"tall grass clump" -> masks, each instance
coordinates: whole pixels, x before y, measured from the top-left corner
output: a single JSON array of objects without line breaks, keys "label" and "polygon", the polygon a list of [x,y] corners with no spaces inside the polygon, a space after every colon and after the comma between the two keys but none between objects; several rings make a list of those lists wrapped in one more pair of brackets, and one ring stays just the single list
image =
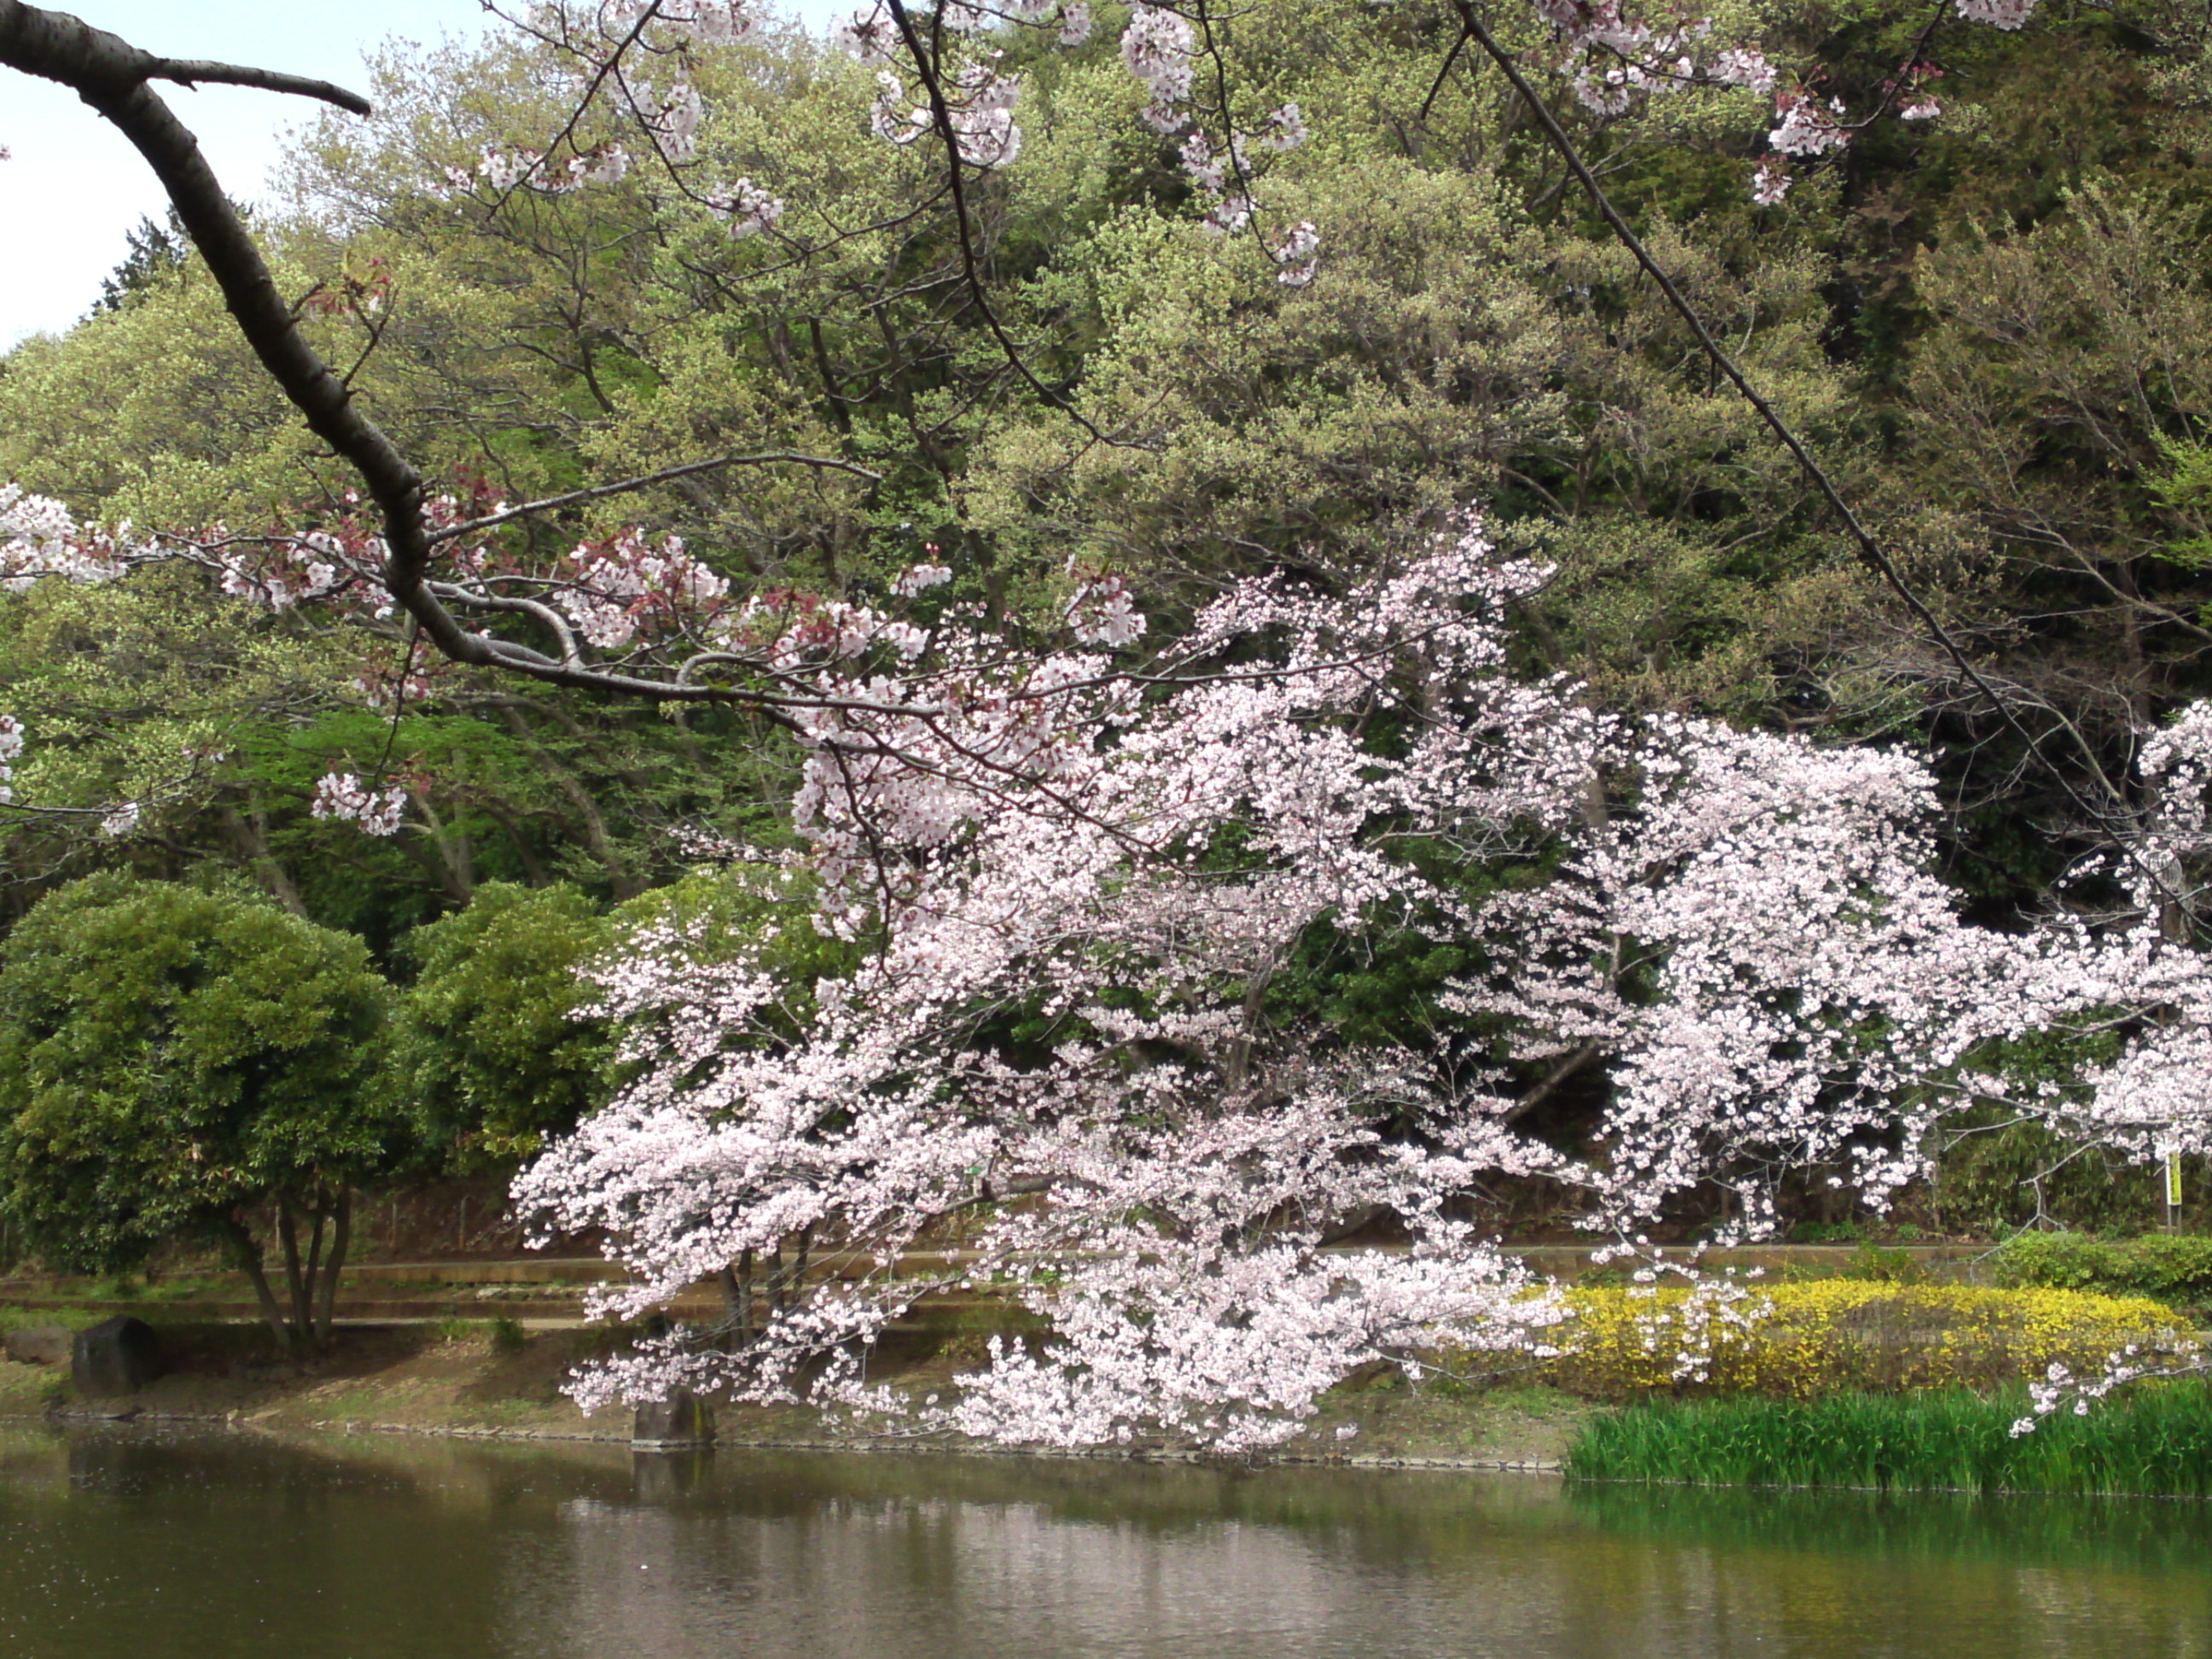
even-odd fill
[{"label": "tall grass clump", "polygon": [[1569,1476],[1583,1480],[1725,1486],[1814,1486],[2105,1495],[2212,1496],[2212,1388],[2194,1381],[2150,1387],[2108,1401],[2081,1417],[2065,1413],[2042,1419],[2033,1433],[2014,1436],[2011,1425],[2028,1412],[2024,1394],[2014,1389],[1990,1397],[1958,1389],[1905,1395],[1842,1395],[1814,1400],[1661,1401],[1594,1419],[1585,1426],[1566,1460]]}]

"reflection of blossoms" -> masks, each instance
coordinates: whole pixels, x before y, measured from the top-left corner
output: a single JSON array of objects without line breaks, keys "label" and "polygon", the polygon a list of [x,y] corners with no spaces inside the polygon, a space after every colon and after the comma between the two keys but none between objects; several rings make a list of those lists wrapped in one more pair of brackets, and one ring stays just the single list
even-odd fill
[{"label": "reflection of blossoms", "polygon": [[395,835],[402,825],[407,799],[405,787],[396,785],[381,791],[373,789],[354,774],[326,774],[316,785],[311,803],[311,815],[319,819],[354,822],[368,835],[382,837]]}]

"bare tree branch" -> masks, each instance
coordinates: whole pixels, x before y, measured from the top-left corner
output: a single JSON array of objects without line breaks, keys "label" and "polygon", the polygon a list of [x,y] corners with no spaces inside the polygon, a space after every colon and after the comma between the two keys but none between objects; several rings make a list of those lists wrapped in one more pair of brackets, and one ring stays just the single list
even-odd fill
[{"label": "bare tree branch", "polygon": [[[756,699],[737,687],[663,680],[599,668],[468,630],[452,613],[429,576],[434,544],[424,519],[425,480],[386,433],[357,407],[349,389],[306,339],[240,215],[201,153],[198,141],[147,82],[179,67],[66,14],[0,0],[0,65],[68,85],[129,139],[152,167],[214,277],[240,331],[280,390],[315,433],[361,475],[380,517],[387,554],[383,585],[443,655],[465,665],[500,669],[552,684],[662,701],[801,702],[799,699]],[[219,65],[191,64],[195,77],[307,92],[320,84]],[[347,94],[347,108],[368,106]]]},{"label": "bare tree branch", "polygon": [[97,108],[95,92],[114,96],[155,78],[187,85],[229,84],[319,99],[362,116],[372,113],[372,106],[360,95],[325,82],[241,65],[160,58],[70,14],[0,0],[0,64],[71,87]]},{"label": "bare tree branch", "polygon": [[1691,331],[1704,352],[1790,453],[1856,546],[1863,560],[1896,594],[1979,696],[2045,765],[2063,792],[2089,819],[2105,830],[2162,892],[2166,883],[2142,863],[2132,849],[2137,827],[2104,803],[2121,804],[2125,797],[2107,775],[2087,736],[2055,708],[2045,708],[2066,734],[2102,796],[2101,802],[2088,799],[2061,768],[2050,764],[2039,738],[1990,683],[1953,634],[1906,580],[1888,551],[1856,514],[1833,480],[1777,408],[1757,389],[1711,332],[1699,314],[1616,208],[1556,116],[1485,24],[1474,0],[1452,0],[1465,33],[1498,67],[1613,234],[1652,281]]},{"label": "bare tree branch", "polygon": [[655,484],[733,466],[785,463],[844,471],[872,482],[881,482],[882,473],[853,462],[798,452],[775,451],[708,459],[680,465],[647,474],[527,502],[478,519],[434,532],[428,538],[432,545],[471,536],[526,516],[651,487]]}]

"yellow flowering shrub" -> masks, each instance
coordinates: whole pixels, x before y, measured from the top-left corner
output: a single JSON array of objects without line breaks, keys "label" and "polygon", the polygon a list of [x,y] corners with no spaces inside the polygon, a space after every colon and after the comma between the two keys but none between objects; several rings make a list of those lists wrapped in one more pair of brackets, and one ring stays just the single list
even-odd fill
[{"label": "yellow flowering shrub", "polygon": [[1588,1395],[1616,1396],[1655,1391],[1749,1393],[1800,1398],[1842,1390],[1891,1390],[1952,1386],[1990,1387],[2044,1373],[2053,1362],[2094,1372],[2111,1353],[2133,1343],[2147,1349],[2170,1346],[2183,1333],[2172,1310],[2153,1300],[2049,1289],[2023,1290],[1830,1279],[1787,1285],[1569,1289],[1565,1297],[1567,1318],[1546,1335],[1559,1352],[1548,1372],[1555,1384]]}]

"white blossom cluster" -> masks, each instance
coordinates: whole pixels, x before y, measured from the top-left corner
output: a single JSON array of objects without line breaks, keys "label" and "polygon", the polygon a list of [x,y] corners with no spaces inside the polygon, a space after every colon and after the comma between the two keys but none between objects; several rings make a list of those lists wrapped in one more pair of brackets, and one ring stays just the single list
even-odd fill
[{"label": "white blossom cluster", "polygon": [[[1230,234],[1243,230],[1254,219],[1255,150],[1285,151],[1304,143],[1309,135],[1302,109],[1289,102],[1271,112],[1256,130],[1248,132],[1229,126],[1225,139],[1218,139],[1199,122],[1189,105],[1194,86],[1197,35],[1190,21],[1172,9],[1139,3],[1121,41],[1124,64],[1151,94],[1142,118],[1157,131],[1170,136],[1182,133],[1176,153],[1182,173],[1211,202],[1202,222],[1217,234]],[[1279,268],[1277,281],[1289,289],[1307,287],[1318,270],[1319,231],[1312,222],[1302,221],[1285,236],[1264,245]]]},{"label": "white blossom cluster", "polygon": [[274,542],[232,542],[219,532],[203,549],[203,558],[218,572],[222,592],[279,612],[331,599],[372,579],[383,564],[385,550],[380,540],[356,546],[331,532],[312,532]]},{"label": "white blossom cluster", "polygon": [[14,763],[19,759],[25,745],[24,728],[21,721],[12,715],[0,714],[0,805],[11,803],[14,798],[12,784]]},{"label": "white blossom cluster", "polygon": [[1967,21],[1984,23],[2007,32],[2016,31],[2023,27],[2034,11],[2037,0],[1954,0],[1959,16]]},{"label": "white blossom cluster", "polygon": [[[982,170],[1011,166],[1019,154],[1023,134],[1012,112],[1019,92],[1019,79],[1000,72],[1003,52],[993,47],[949,65],[935,65],[938,87],[960,162]],[[871,112],[872,130],[887,141],[905,146],[934,129],[934,117],[919,89],[890,66],[902,59],[905,43],[888,8],[877,4],[853,12],[833,28],[833,38],[866,64],[878,65],[878,94]],[[1054,30],[1060,46],[1079,46],[1090,37],[1091,18],[1089,5],[1048,0],[1014,0],[1004,8],[945,0],[938,7],[937,18],[954,38],[979,33],[1003,22]]]},{"label": "white blossom cluster", "polygon": [[[1158,1434],[1232,1449],[1267,1444],[1298,1430],[1320,1390],[1378,1356],[1414,1366],[1433,1347],[1528,1346],[1557,1317],[1550,1299],[1443,1212],[1445,1198],[1480,1172],[1559,1169],[1557,1156],[1506,1131],[1489,1096],[1458,1091],[1407,1054],[1320,1055],[1255,1022],[1244,988],[1273,973],[1307,929],[1414,902],[1451,906],[1364,833],[1377,820],[1439,824],[1466,843],[1513,844],[1521,822],[1567,817],[1588,779],[1589,723],[1500,680],[1499,608],[1541,579],[1532,567],[1495,560],[1472,526],[1395,576],[1327,602],[1269,583],[1246,584],[1207,611],[1182,649],[1206,653],[1261,635],[1281,642],[1260,672],[1200,678],[1162,702],[1085,654],[1012,659],[987,634],[938,642],[941,665],[909,677],[855,673],[796,722],[811,750],[795,813],[814,848],[815,925],[884,941],[851,976],[815,985],[797,1042],[770,1037],[793,1014],[789,992],[764,957],[718,955],[696,928],[652,931],[599,975],[602,1006],[628,1029],[636,1085],[521,1180],[517,1200],[556,1226],[618,1224],[633,1281],[607,1304],[622,1310],[803,1231],[872,1260],[994,1189],[1030,1195],[990,1222],[963,1276],[993,1283],[1052,1318],[1050,1347],[1005,1346],[939,1414],[968,1433],[1065,1444]],[[860,1272],[787,1306],[741,1354],[672,1340],[585,1378],[579,1396],[593,1404],[712,1380],[760,1399],[799,1392],[858,1411],[883,1405],[840,1360],[941,1279]],[[988,1009],[1037,994],[1066,1032],[1046,1063],[1015,1065],[976,1036]],[[1459,710],[1391,759],[1362,748],[1342,716],[1407,699]],[[1413,1252],[1323,1249],[1333,1218],[1383,1209],[1407,1220]],[[1077,635],[1134,632],[1111,579],[1077,573]],[[1427,1149],[1382,1143],[1373,1120],[1385,1109],[1431,1125]],[[1214,867],[1208,849],[1231,822],[1248,837],[1245,867]]]},{"label": "white blossom cluster", "polygon": [[1830,99],[1825,107],[1816,95],[1801,89],[1779,94],[1777,99],[1778,125],[1766,135],[1773,152],[1786,156],[1816,157],[1849,144],[1850,136],[1837,118],[1845,112],[1840,99]]},{"label": "white blossom cluster", "polygon": [[363,833],[380,838],[396,835],[403,824],[409,792],[401,785],[377,790],[352,773],[331,773],[318,780],[311,802],[311,815],[319,819],[356,823]]},{"label": "white blossom cluster", "polygon": [[1124,578],[1112,572],[1083,573],[1072,564],[1067,573],[1075,587],[1063,606],[1062,617],[1077,642],[1087,646],[1125,647],[1133,643],[1145,632],[1146,620],[1136,607],[1135,596]]},{"label": "white blossom cluster", "polygon": [[1195,29],[1179,12],[1144,3],[1135,5],[1121,41],[1121,55],[1130,73],[1152,94],[1145,116],[1149,124],[1164,135],[1176,131],[1186,122],[1182,106],[1191,94],[1194,73]]},{"label": "white blossom cluster", "polygon": [[689,553],[681,537],[671,534],[653,543],[635,528],[605,542],[580,544],[556,566],[549,597],[591,644],[604,650],[628,646],[642,635],[682,629],[695,617],[710,615],[728,591],[728,582]]},{"label": "white blossom cluster", "polygon": [[732,240],[741,240],[772,228],[783,216],[784,202],[753,183],[750,178],[740,178],[734,183],[706,194],[707,205],[729,221],[729,234]]},{"label": "white blossom cluster", "polygon": [[751,36],[759,26],[757,8],[748,0],[604,0],[599,9],[601,33],[611,37],[628,33],[648,20],[657,29],[676,38],[709,46],[731,46]]},{"label": "white blossom cluster", "polygon": [[953,574],[949,566],[930,562],[924,562],[911,567],[893,581],[891,589],[895,597],[911,599],[931,589],[950,582]]},{"label": "white blossom cluster", "polygon": [[550,168],[544,153],[525,147],[483,146],[474,172],[449,167],[445,173],[451,192],[467,192],[479,179],[497,192],[524,187],[548,195],[569,195],[590,185],[617,182],[627,175],[629,163],[627,153],[620,143],[611,142],[571,155]]},{"label": "white blossom cluster", "polygon": [[[1020,88],[1019,77],[1002,76],[997,68],[1000,53],[994,52],[964,64],[939,84],[960,161],[966,166],[986,170],[1011,165],[1019,154],[1023,133],[1011,113]],[[934,118],[927,105],[916,101],[900,75],[887,68],[878,71],[878,94],[871,112],[872,129],[879,137],[905,146],[934,130]]]},{"label": "white blossom cluster", "polygon": [[128,568],[125,547],[116,537],[94,527],[80,526],[66,506],[52,498],[27,493],[14,483],[0,485],[0,592],[20,592],[46,575],[78,583],[105,582],[123,575]]},{"label": "white blossom cluster", "polygon": [[[1768,134],[1769,152],[1755,167],[1751,194],[1758,206],[1778,206],[1790,188],[1791,175],[1778,157],[1815,159],[1848,145],[1854,125],[1840,99],[1822,100],[1802,86],[1776,93],[1778,70],[1758,46],[1747,42],[1717,47],[1711,20],[1680,17],[1657,26],[1630,14],[1622,0],[1533,0],[1536,11],[1555,28],[1561,55],[1559,68],[1579,103],[1602,117],[1625,114],[1647,96],[1702,86],[1740,88],[1760,94],[1775,93],[1775,124]],[[1943,106],[1925,83],[1942,73],[1933,64],[1916,60],[1886,86],[1883,109],[1893,106],[1898,119],[1918,124],[1939,119]],[[2037,0],[1954,0],[1960,17],[2012,32],[2023,27],[2033,14]]]},{"label": "white blossom cluster", "polygon": [[1771,90],[1777,77],[1772,64],[1754,46],[1739,45],[1714,49],[1712,23],[1704,20],[1685,20],[1661,28],[1629,14],[1617,0],[1585,4],[1579,0],[1534,0],[1537,11],[1558,30],[1563,55],[1559,67],[1577,100],[1595,114],[1626,114],[1642,97],[1704,86],[1739,87],[1763,94]]},{"label": "white blossom cluster", "polygon": [[[1933,872],[1931,777],[1918,759],[1666,718],[1616,722],[1583,708],[1571,685],[1509,678],[1497,618],[1542,572],[1496,558],[1472,526],[1397,574],[1329,601],[1247,582],[1201,615],[1182,653],[1235,650],[1237,666],[1148,691],[1085,650],[1040,657],[1009,650],[976,621],[900,664],[871,666],[885,619],[827,606],[775,623],[778,672],[821,694],[794,721],[809,752],[794,817],[814,851],[807,870],[767,872],[824,933],[875,943],[856,968],[796,992],[763,939],[731,950],[693,927],[650,931],[596,975],[638,1081],[518,1183],[517,1199],[554,1227],[606,1229],[632,1281],[606,1307],[632,1313],[738,1257],[809,1236],[846,1263],[738,1347],[672,1337],[581,1380],[578,1397],[597,1405],[688,1382],[866,1413],[909,1409],[865,1388],[854,1355],[921,1294],[961,1284],[1018,1297],[1051,1322],[1047,1341],[1006,1344],[921,1422],[1006,1441],[1091,1444],[1154,1437],[1242,1449],[1296,1433],[1318,1393],[1356,1365],[1488,1345],[1542,1348],[1552,1303],[1446,1218],[1453,1196],[1486,1176],[1541,1173],[1588,1192],[1592,1225],[1632,1239],[1680,1193],[1723,1182],[1748,1233],[1772,1224],[1779,1183],[1817,1167],[1876,1208],[1919,1174],[1944,1113],[1990,1102],[2137,1156],[2212,1147],[2212,971],[2149,922],[2006,935],[1968,925]],[[1484,963],[1446,1001],[1480,1043],[1349,1051],[1268,1024],[1252,999],[1313,931],[1412,926]],[[1534,1071],[1588,1046],[1603,1055],[1612,1094],[1591,1164],[1568,1160],[1522,1133],[1498,1058]],[[1984,1056],[2009,1038],[2154,1007],[2118,1058],[2058,1086],[2015,1082]],[[2176,860],[2201,860],[2212,716],[2194,711],[2145,749],[2146,782],[2175,799],[2154,815]],[[1476,856],[1554,848],[1556,877],[1473,902],[1423,876],[1398,850],[1400,837]],[[1704,1285],[1691,1317],[1653,1312],[1649,1341],[1692,1380],[1728,1323],[1753,1316],[1741,1290]],[[1008,1197],[981,1221],[973,1261],[918,1278],[882,1269],[933,1222]],[[1136,638],[1110,577],[1072,569],[1079,648]],[[1412,1253],[1323,1248],[1341,1218],[1383,1212],[1407,1227]],[[1015,1006],[1054,1030],[1048,1054],[1016,1060],[988,1036],[993,1012]],[[1616,811],[1587,811],[1601,776],[1639,781]],[[1416,1140],[1382,1136],[1383,1115],[1422,1126]],[[1405,739],[1394,753],[1356,735],[1381,726]]]}]

